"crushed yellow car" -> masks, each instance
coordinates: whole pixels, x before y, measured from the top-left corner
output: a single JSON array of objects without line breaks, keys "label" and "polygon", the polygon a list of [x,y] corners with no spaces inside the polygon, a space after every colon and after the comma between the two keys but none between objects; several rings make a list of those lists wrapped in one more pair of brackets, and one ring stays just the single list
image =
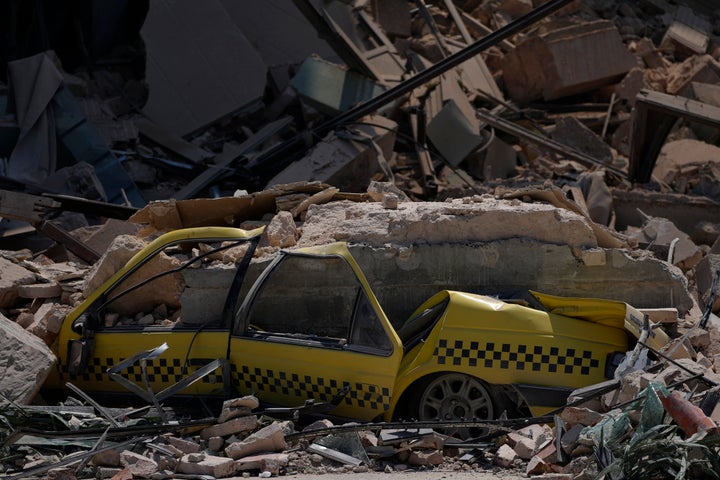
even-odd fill
[{"label": "crushed yellow car", "polygon": [[[506,411],[517,414],[539,414],[565,403],[569,391],[611,379],[618,358],[631,348],[644,319],[637,310],[619,301],[554,297],[533,292],[525,304],[459,291],[441,291],[426,301],[397,329],[390,322],[360,267],[344,242],[280,252],[249,286],[246,274],[262,229],[249,231],[233,228],[208,227],[174,231],[154,240],[69,314],[53,347],[60,363],[48,386],[62,388],[67,381],[87,392],[151,392],[147,399],[162,399],[170,395],[255,395],[266,405],[293,407],[309,401],[335,403],[332,415],[364,421],[383,419],[492,419]],[[171,305],[166,315],[175,319],[145,325],[141,320],[177,285],[188,287],[201,264],[208,264],[230,250],[245,252],[236,262],[230,287],[223,290],[224,301],[208,300],[191,319],[186,310]],[[650,344],[660,349],[669,339],[660,329],[653,329]]]}]

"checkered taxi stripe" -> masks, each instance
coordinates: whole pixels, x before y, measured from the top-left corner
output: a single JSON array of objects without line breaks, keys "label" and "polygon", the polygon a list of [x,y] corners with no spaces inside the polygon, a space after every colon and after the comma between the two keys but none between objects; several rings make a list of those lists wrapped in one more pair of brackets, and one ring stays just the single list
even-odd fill
[{"label": "checkered taxi stripe", "polygon": [[[160,358],[146,361],[146,371],[149,382],[158,382],[174,384],[182,380],[202,366],[183,367],[183,361],[178,358]],[[85,373],[74,377],[86,381],[107,381],[109,377],[107,370],[125,359],[93,357],[88,363]],[[137,364],[133,364],[117,373],[140,385],[144,384],[141,366]],[[223,380],[221,369],[217,369],[214,373],[204,377],[200,380],[205,383],[217,383],[222,384]],[[60,369],[61,379],[69,375],[66,366],[62,365]]]},{"label": "checkered taxi stripe", "polygon": [[592,369],[600,368],[600,361],[593,357],[593,351],[570,348],[547,347],[516,344],[440,339],[433,353],[439,365],[494,368],[536,372],[590,375]]},{"label": "checkered taxi stripe", "polygon": [[237,382],[242,391],[252,392],[261,399],[263,391],[286,396],[293,396],[303,399],[312,399],[323,402],[330,402],[343,388],[348,388],[348,392],[343,399],[343,403],[349,406],[382,411],[387,411],[390,407],[390,394],[389,389],[371,384],[356,382],[349,382],[336,379],[294,374],[290,372],[265,369],[243,365],[237,373],[233,367],[233,380]]},{"label": "checkered taxi stripe", "polygon": [[[268,392],[305,399],[313,399],[317,402],[330,402],[342,389],[349,388],[343,400],[345,404],[352,407],[376,410],[383,412],[390,409],[390,389],[371,384],[300,375],[290,372],[256,368],[245,365],[238,369],[234,363],[231,367],[231,376],[233,384],[243,392],[262,396],[262,392]],[[198,367],[184,368],[182,359],[176,358],[147,360],[146,370],[149,382],[160,382],[172,384],[182,381]],[[125,359],[118,359],[94,357],[88,363],[85,373],[75,377],[87,382],[100,382],[110,380],[106,370]],[[117,373],[140,385],[144,384],[141,367],[136,363]],[[223,384],[222,369],[218,368],[213,374],[203,377],[200,381],[206,383]],[[70,378],[65,365],[60,365],[61,378]]]}]

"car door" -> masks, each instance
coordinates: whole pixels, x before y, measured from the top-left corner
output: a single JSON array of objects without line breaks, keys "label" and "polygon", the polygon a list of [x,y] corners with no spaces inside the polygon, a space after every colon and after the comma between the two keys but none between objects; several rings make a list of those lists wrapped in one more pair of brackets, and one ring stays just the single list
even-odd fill
[{"label": "car door", "polygon": [[[182,394],[221,395],[228,392],[230,367],[225,360],[230,333],[231,317],[225,315],[225,301],[234,279],[243,275],[262,230],[247,231],[223,226],[179,230],[163,235],[138,252],[119,270],[100,286],[66,318],[53,349],[59,359],[57,371],[48,382],[49,388],[62,388],[67,381],[88,392],[137,392],[150,390],[156,394],[179,384],[205,366],[212,369],[195,383],[181,390]],[[213,362],[218,362],[222,366],[212,370]]]},{"label": "car door", "polygon": [[261,401],[282,406],[300,406],[309,400],[316,402],[333,402],[338,405],[330,414],[362,420],[378,418],[389,411],[393,389],[402,354],[401,343],[379,305],[364,276],[344,244],[334,244],[330,246],[310,248],[296,253],[283,252],[258,279],[239,310],[231,339],[230,356],[234,379],[241,393],[256,395]]}]

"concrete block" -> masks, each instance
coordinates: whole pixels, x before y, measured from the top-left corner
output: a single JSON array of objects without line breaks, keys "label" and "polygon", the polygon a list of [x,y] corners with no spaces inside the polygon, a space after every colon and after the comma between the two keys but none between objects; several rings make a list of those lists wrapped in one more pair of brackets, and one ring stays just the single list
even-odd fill
[{"label": "concrete block", "polygon": [[252,430],[257,427],[258,423],[257,417],[251,414],[250,416],[240,417],[233,419],[229,421],[211,426],[204,429],[200,433],[200,437],[207,440],[208,439],[215,436],[226,437],[234,434]]},{"label": "concrete block", "polygon": [[235,442],[229,445],[225,450],[227,456],[234,459],[238,459],[248,455],[264,451],[272,452],[273,451],[280,451],[286,448],[286,444],[281,424],[276,421],[252,434],[240,442]]},{"label": "concrete block", "polygon": [[558,29],[530,38],[505,55],[502,61],[503,79],[512,99],[520,103],[524,103],[541,98],[551,100],[589,91],[616,81],[636,65],[636,61],[623,44],[616,27],[610,21],[597,21]]},{"label": "concrete block", "polygon": [[28,404],[39,391],[56,362],[56,357],[48,347],[41,339],[26,331],[19,325],[0,314],[0,358],[0,392],[5,396],[0,398],[0,406],[8,404],[5,398],[22,405]]},{"label": "concrete block", "polygon": [[209,475],[216,478],[223,478],[231,476],[235,473],[235,464],[233,460],[229,458],[202,454],[200,458],[190,456],[196,454],[184,455],[177,466],[177,472],[192,475]]},{"label": "concrete block", "polygon": [[4,258],[0,258],[0,308],[12,307],[18,297],[18,287],[35,283],[36,279],[35,274],[24,268]]}]

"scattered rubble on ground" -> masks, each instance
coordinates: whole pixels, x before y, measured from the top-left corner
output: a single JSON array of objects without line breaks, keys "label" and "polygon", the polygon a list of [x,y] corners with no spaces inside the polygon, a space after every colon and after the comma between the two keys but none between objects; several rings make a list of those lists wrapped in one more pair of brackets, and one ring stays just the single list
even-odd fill
[{"label": "scattered rubble on ground", "polygon": [[[0,468],[3,478],[221,478],[444,468],[457,471],[509,469],[532,478],[720,478],[720,301],[717,295],[720,251],[720,13],[712,1],[486,0],[444,1],[431,5],[403,0],[256,2],[242,8],[227,0],[186,2],[135,2],[109,15],[119,19],[106,38],[94,35],[86,20],[64,15],[65,1],[9,6],[0,26],[11,36],[27,30],[29,39],[14,38],[0,53],[8,68],[0,77]],[[326,418],[306,426],[302,406],[280,412],[262,409],[256,397],[232,398],[205,417],[154,404],[141,408],[105,408],[77,390],[55,405],[43,399],[42,385],[55,362],[51,347],[67,314],[161,232],[204,226],[267,227],[253,261],[257,267],[278,251],[344,240],[354,244],[371,277],[387,279],[387,285],[414,285],[411,302],[448,286],[495,295],[530,288],[553,294],[619,299],[641,309],[674,339],[667,350],[637,352],[652,358],[643,368],[617,371],[615,379],[574,392],[565,407],[541,417],[480,422],[487,435],[464,442],[450,435],[453,425],[406,423],[334,424]],[[202,311],[219,316],[225,291],[245,246],[217,252],[187,274],[165,277],[151,298],[129,294],[104,321],[106,326],[171,326]],[[157,272],[180,266],[187,252],[157,256]],[[79,45],[69,45],[55,37],[70,25]],[[45,30],[28,20],[39,15],[50,23]],[[91,22],[108,22],[95,12]]]}]

